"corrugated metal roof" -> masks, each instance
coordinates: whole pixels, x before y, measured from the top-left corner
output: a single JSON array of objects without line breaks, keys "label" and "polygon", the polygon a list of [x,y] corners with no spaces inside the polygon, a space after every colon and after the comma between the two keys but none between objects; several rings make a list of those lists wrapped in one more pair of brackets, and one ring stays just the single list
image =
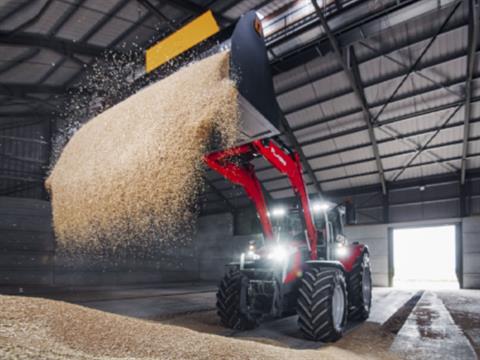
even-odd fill
[{"label": "corrugated metal roof", "polygon": [[72,40],[76,41],[81,39],[84,35],[88,33],[92,26],[96,25],[105,15],[89,9],[83,8],[78,9],[67,23],[61,27],[57,34],[58,37]]},{"label": "corrugated metal roof", "polygon": [[57,69],[43,82],[47,85],[62,86],[66,81],[70,81],[81,69],[80,65],[70,60],[66,60],[66,62],[62,64],[62,66]]},{"label": "corrugated metal roof", "polygon": [[28,60],[18,64],[11,69],[13,71],[8,71],[0,75],[0,82],[11,83],[30,83],[38,81],[52,66],[62,58],[59,54],[49,50],[42,50]]},{"label": "corrugated metal roof", "polygon": [[263,0],[247,0],[239,2],[223,13],[226,16],[232,18],[237,18],[239,17],[246,12],[256,7],[264,2]]},{"label": "corrugated metal roof", "polygon": [[70,10],[73,6],[69,4],[58,2],[53,6],[49,6],[40,18],[34,24],[30,26],[25,29],[26,32],[37,33],[41,33],[46,34],[54,27],[57,22],[65,12]]},{"label": "corrugated metal roof", "polygon": [[[376,175],[370,175],[360,176],[354,177],[350,179],[350,186],[352,187],[356,187],[369,185],[378,183],[379,182],[379,178],[378,174],[374,174]],[[336,189],[340,189],[340,187],[336,187]]]},{"label": "corrugated metal roof", "polygon": [[347,176],[348,175],[346,169],[343,167],[339,168],[337,168],[329,170],[320,171],[316,171],[315,174],[320,181],[324,182],[329,180]]},{"label": "corrugated metal roof", "polygon": [[318,78],[330,74],[335,70],[339,70],[339,67],[336,61],[333,53],[329,52],[323,56],[319,54],[318,58],[308,62],[303,65],[279,74],[274,77],[275,88],[277,92],[283,92],[286,88],[290,88],[296,84],[301,83],[313,78]]},{"label": "corrugated metal roof", "polygon": [[478,156],[470,158],[467,161],[467,165],[469,169],[478,169],[480,166],[480,157]]},{"label": "corrugated metal roof", "polygon": [[27,47],[19,46],[0,46],[0,62],[3,64],[12,60],[27,53],[31,49]]},{"label": "corrugated metal roof", "polygon": [[21,6],[31,0],[4,0],[0,5],[0,16],[4,16],[8,15],[11,11],[15,10],[18,6]]},{"label": "corrugated metal roof", "polygon": [[107,47],[109,45],[115,40],[123,33],[133,25],[131,23],[124,20],[116,19],[112,19],[101,28],[95,35],[90,38],[88,42],[96,45],[103,46]]},{"label": "corrugated metal roof", "polygon": [[[104,0],[100,1],[96,0],[87,0],[84,4],[86,8],[88,8],[106,13],[112,9],[118,4],[119,4],[121,0]],[[70,2],[76,2],[76,0],[67,0]]]},{"label": "corrugated metal roof", "polygon": [[480,140],[475,140],[477,141],[470,141],[469,144],[468,150],[468,154],[476,154],[480,153]]},{"label": "corrugated metal roof", "polygon": [[[360,127],[365,126],[365,122],[361,113],[357,113],[347,116],[341,117],[334,121],[321,123],[301,130],[295,131],[295,135],[300,142],[304,142],[307,141],[324,136],[330,135],[333,133],[337,133]],[[321,121],[322,117],[317,120]],[[302,125],[300,124],[296,123],[296,125]]]},{"label": "corrugated metal roof", "polygon": [[33,1],[29,0],[30,4],[27,6],[21,7],[21,11],[18,11],[4,19],[0,24],[0,30],[9,31],[14,30],[18,26],[32,18],[38,13],[47,2],[49,0],[45,0]]}]

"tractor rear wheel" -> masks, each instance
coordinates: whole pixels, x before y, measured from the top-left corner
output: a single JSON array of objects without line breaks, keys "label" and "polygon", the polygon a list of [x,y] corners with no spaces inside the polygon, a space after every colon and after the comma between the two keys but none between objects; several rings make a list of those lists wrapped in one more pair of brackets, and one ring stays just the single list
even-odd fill
[{"label": "tractor rear wheel", "polygon": [[348,316],[350,320],[358,320],[363,321],[367,319],[370,313],[372,293],[370,264],[369,255],[365,251],[362,255],[357,258],[348,277],[349,305],[349,314]]},{"label": "tractor rear wheel", "polygon": [[343,274],[340,270],[330,268],[322,269],[312,268],[305,271],[301,281],[297,303],[297,311],[299,316],[298,323],[300,329],[306,338],[315,341],[332,342],[338,340],[343,334],[347,319],[347,308],[348,302],[345,278]]},{"label": "tractor rear wheel", "polygon": [[217,313],[219,316],[223,325],[229,328],[239,330],[245,330],[254,328],[258,323],[254,320],[250,319],[240,311],[241,291],[243,275],[241,273],[237,268],[229,271],[224,277],[221,282],[216,295],[217,299],[216,305],[217,309]]}]

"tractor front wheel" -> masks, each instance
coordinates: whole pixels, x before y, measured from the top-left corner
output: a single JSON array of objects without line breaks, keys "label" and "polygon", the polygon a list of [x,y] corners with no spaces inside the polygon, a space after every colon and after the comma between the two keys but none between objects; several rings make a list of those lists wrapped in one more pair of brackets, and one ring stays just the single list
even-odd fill
[{"label": "tractor front wheel", "polygon": [[243,274],[237,269],[232,269],[224,277],[221,282],[216,295],[217,299],[216,308],[217,306],[217,313],[219,316],[223,325],[229,328],[239,330],[245,330],[254,328],[258,323],[254,320],[250,319],[240,311],[241,293]]},{"label": "tractor front wheel", "polygon": [[361,256],[359,256],[355,262],[351,271],[348,276],[349,306],[349,314],[348,316],[350,320],[357,320],[364,321],[369,317],[371,305],[372,293],[372,286],[370,266],[370,261],[368,253],[364,252]]},{"label": "tractor front wheel", "polygon": [[342,271],[330,268],[322,269],[312,268],[305,271],[301,281],[297,303],[297,310],[299,317],[298,321],[299,327],[306,338],[315,341],[332,342],[338,340],[343,334],[347,319],[347,308],[348,304],[345,278]]}]

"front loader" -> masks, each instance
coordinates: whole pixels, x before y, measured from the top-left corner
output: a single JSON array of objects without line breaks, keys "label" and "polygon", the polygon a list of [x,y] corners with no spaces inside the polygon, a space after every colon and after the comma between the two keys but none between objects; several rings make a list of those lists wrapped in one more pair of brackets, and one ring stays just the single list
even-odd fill
[{"label": "front loader", "polygon": [[[231,62],[239,93],[241,116],[240,126],[250,137],[233,148],[212,152],[204,157],[206,164],[229,181],[243,188],[255,206],[263,231],[264,243],[261,247],[251,243],[238,261],[227,265],[227,271],[220,284],[217,295],[217,311],[223,325],[233,329],[252,329],[264,318],[281,317],[298,314],[298,326],[307,339],[322,341],[335,341],[341,337],[348,319],[364,320],[369,316],[371,301],[371,277],[368,247],[357,243],[349,244],[343,233],[344,208],[340,206],[321,210],[319,216],[314,217],[303,176],[299,155],[275,138],[281,125],[279,108],[275,98],[266,50],[259,21],[253,11],[244,15],[236,25],[231,41]],[[297,200],[296,212],[300,219],[296,228],[290,230],[287,236],[280,236],[282,226],[273,227],[269,210],[252,162],[256,157],[262,157],[282,174],[287,176]]]},{"label": "front loader", "polygon": [[[280,317],[298,314],[298,324],[302,332],[309,340],[334,341],[341,337],[348,319],[364,320],[369,316],[371,300],[371,277],[368,247],[358,243],[350,244],[343,234],[344,210],[342,206],[323,208],[314,216],[302,174],[302,167],[298,153],[290,149],[278,139],[282,125],[280,109],[276,101],[261,23],[253,10],[239,18],[229,40],[219,48],[230,48],[230,76],[236,82],[240,114],[239,127],[241,135],[237,144],[232,148],[213,151],[204,156],[205,163],[229,181],[243,188],[255,206],[263,230],[264,244],[250,244],[238,261],[227,265],[227,271],[220,284],[217,295],[217,308],[222,324],[233,329],[249,329],[255,327],[263,318]],[[251,160],[262,157],[281,173],[287,176],[297,200],[295,210],[298,221],[297,226],[287,227],[272,224],[273,210],[271,215]],[[220,29],[211,12],[207,12],[147,51],[146,62],[147,73],[160,66],[184,51],[192,51],[194,44],[201,41],[204,47]],[[285,218],[291,220],[294,216],[290,214]],[[289,228],[287,233],[280,231]]]}]

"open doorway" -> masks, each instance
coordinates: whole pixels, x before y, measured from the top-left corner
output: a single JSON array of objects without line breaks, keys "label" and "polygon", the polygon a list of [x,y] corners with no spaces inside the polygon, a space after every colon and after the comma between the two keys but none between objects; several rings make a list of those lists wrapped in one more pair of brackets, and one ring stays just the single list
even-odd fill
[{"label": "open doorway", "polygon": [[393,229],[393,261],[394,269],[393,286],[407,288],[438,289],[458,289],[459,285],[456,273],[456,237],[454,224],[453,225],[439,226]]}]

